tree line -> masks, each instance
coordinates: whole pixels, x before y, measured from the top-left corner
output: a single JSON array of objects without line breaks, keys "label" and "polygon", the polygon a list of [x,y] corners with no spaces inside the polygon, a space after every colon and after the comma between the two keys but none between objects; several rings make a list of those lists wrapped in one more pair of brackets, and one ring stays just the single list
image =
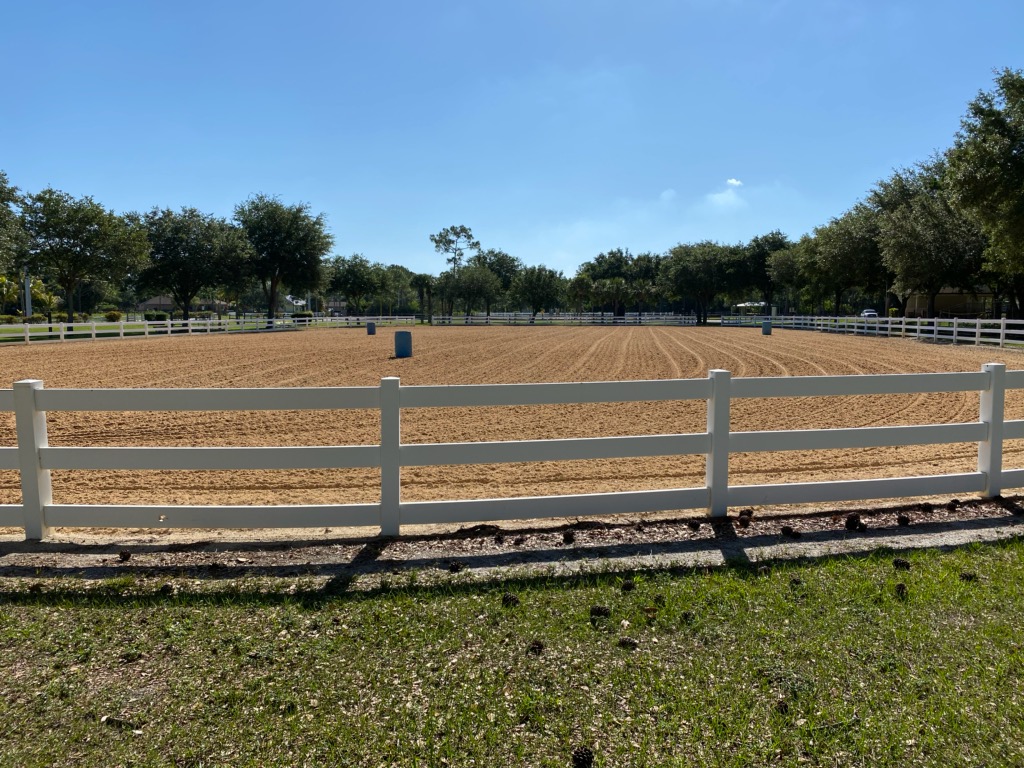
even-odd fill
[{"label": "tree line", "polygon": [[117,215],[89,197],[76,198],[55,189],[22,194],[0,170],[0,314],[17,309],[27,284],[35,305],[73,312],[111,302],[128,307],[151,295],[168,294],[186,317],[198,296],[211,296],[239,308],[262,306],[271,317],[278,312],[283,292],[322,300],[329,295],[344,296],[351,314],[446,314],[529,310],[596,311],[617,314],[652,310],[692,312],[705,323],[709,312],[752,299],[785,312],[839,315],[866,305],[905,315],[911,295],[923,296],[932,317],[941,290],[991,295],[993,311],[1024,315],[1024,72],[1006,69],[996,73],[994,87],[972,99],[950,148],[881,180],[847,211],[794,241],[777,229],[736,245],[709,241],[681,243],[663,253],[632,253],[626,248],[610,249],[581,264],[571,278],[543,265],[528,265],[502,250],[483,246],[466,225],[451,225],[428,237],[448,267],[438,275],[415,273],[405,267],[372,262],[362,254],[330,255],[334,244],[323,214],[314,215],[307,204],[289,204],[261,193],[237,205],[230,220],[188,208]]}]

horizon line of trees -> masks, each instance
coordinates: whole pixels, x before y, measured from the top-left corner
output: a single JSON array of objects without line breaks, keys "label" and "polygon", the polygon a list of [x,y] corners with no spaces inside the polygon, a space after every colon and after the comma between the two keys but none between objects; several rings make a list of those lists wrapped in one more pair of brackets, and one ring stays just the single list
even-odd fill
[{"label": "horizon line of trees", "polygon": [[327,296],[345,296],[350,314],[436,313],[559,310],[581,312],[692,311],[703,324],[712,310],[755,299],[786,312],[837,314],[868,305],[905,315],[911,295],[924,296],[929,316],[935,316],[937,296],[945,289],[992,295],[992,310],[1017,317],[1024,315],[1024,73],[1006,68],[996,73],[994,89],[972,99],[951,148],[881,180],[847,211],[794,241],[777,229],[736,245],[709,241],[681,243],[660,254],[613,248],[581,264],[571,278],[543,265],[529,265],[500,249],[483,247],[466,225],[454,225],[428,237],[436,253],[444,256],[448,268],[436,276],[371,261],[361,254],[329,256],[334,243],[323,214],[313,215],[307,204],[290,204],[261,193],[236,206],[231,221],[188,207],[118,215],[87,196],[80,198],[49,188],[33,194],[21,193],[0,170],[0,315],[23,304],[24,276],[29,274],[33,305],[51,309],[60,304],[70,314],[114,303],[124,308],[152,296],[168,294],[186,317],[197,298],[212,298],[240,308],[262,305],[271,317],[278,311],[283,293],[309,295],[322,303]]}]

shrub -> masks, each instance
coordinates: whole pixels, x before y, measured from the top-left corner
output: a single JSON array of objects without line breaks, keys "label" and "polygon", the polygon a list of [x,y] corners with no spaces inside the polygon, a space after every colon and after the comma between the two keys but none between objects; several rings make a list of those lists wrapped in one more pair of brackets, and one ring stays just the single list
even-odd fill
[{"label": "shrub", "polygon": [[27,323],[45,323],[47,320],[47,316],[40,314],[34,314],[26,318],[22,318],[22,322]]},{"label": "shrub", "polygon": [[293,312],[291,316],[295,319],[310,319],[314,317],[313,312],[307,311]]},{"label": "shrub", "polygon": [[122,317],[121,311],[111,310],[104,313],[104,317],[107,321],[112,322],[119,322]]},{"label": "shrub", "polygon": [[17,321],[19,319],[12,315],[0,315],[0,324],[11,325],[15,324]]},{"label": "shrub", "polygon": [[143,316],[145,321],[166,321],[169,317],[168,313],[156,311],[146,311]]}]

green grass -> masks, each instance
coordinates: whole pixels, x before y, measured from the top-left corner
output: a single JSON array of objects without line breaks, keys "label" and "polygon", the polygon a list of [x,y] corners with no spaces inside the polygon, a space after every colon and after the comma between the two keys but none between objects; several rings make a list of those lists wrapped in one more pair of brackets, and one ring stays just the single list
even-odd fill
[{"label": "green grass", "polygon": [[[800,563],[778,563],[762,574],[752,567],[636,573],[633,591],[622,591],[627,574],[603,573],[479,583],[463,572],[426,587],[413,576],[392,577],[401,584],[361,592],[341,580],[322,586],[310,579],[181,579],[173,589],[130,575],[98,582],[0,579],[0,765],[24,766],[505,765],[569,766],[573,746],[589,745],[599,766],[922,765],[1024,765],[1024,542],[1011,541],[957,550],[909,552],[910,571],[894,570],[892,553]],[[610,619],[589,619],[594,604],[610,607]],[[502,593],[515,593],[520,605],[503,608]],[[619,647],[624,635],[639,641],[638,648]],[[527,650],[538,639],[544,646],[538,654]]]}]

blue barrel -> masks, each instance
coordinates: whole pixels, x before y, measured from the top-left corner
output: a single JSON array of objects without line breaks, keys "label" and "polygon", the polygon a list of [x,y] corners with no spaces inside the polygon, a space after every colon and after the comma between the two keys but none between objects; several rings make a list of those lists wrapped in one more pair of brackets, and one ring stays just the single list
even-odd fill
[{"label": "blue barrel", "polygon": [[764,320],[762,323],[762,335],[771,335],[772,331],[772,324],[771,320]]},{"label": "blue barrel", "polygon": [[366,327],[367,331],[367,335],[376,335],[376,327],[375,322],[367,322]]},{"label": "blue barrel", "polygon": [[412,335],[410,331],[397,331],[395,334],[395,358],[406,358],[412,356]]}]

